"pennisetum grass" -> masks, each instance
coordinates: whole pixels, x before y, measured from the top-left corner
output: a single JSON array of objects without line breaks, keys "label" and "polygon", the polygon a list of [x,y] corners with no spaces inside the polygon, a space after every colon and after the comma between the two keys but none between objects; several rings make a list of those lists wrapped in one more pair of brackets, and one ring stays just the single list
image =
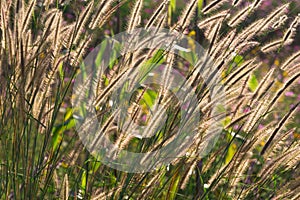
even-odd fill
[{"label": "pennisetum grass", "polygon": [[[168,16],[168,6],[174,6],[174,1],[164,0],[159,2],[147,21],[144,16],[144,8],[155,3],[145,0],[137,0],[133,2],[109,0],[63,1],[10,0],[0,2],[0,113],[0,199],[299,199],[299,140],[297,135],[299,128],[294,121],[299,111],[299,102],[294,102],[290,108],[282,102],[284,94],[289,88],[295,88],[300,77],[299,68],[300,53],[296,52],[282,58],[283,62],[277,66],[267,66],[267,71],[263,73],[265,64],[260,57],[267,56],[279,58],[282,52],[295,40],[299,23],[299,15],[295,16],[288,12],[290,4],[280,5],[260,19],[253,19],[264,1],[256,0],[249,4],[242,0],[221,0],[209,1],[205,6],[199,4],[204,1],[190,0],[182,9],[178,19],[172,24],[167,24]],[[86,96],[78,91],[71,95],[74,78],[85,72],[78,67],[91,48],[104,37],[104,30],[113,28],[117,12],[128,13],[126,31],[131,32],[140,27],[172,29],[183,35],[188,31],[193,38],[194,21],[203,34],[200,41],[207,50],[203,59],[194,61],[195,66],[187,65],[179,58],[167,50],[161,51],[145,49],[139,49],[120,58],[107,71],[94,75],[101,80],[93,84],[92,89],[97,90],[95,101],[85,102],[95,107],[101,131],[91,143],[93,147],[106,141],[102,139],[107,137],[122,150],[145,152],[157,150],[173,141],[181,118],[180,103],[168,89],[174,81],[171,77],[171,71],[174,67],[179,73],[186,75],[186,81],[198,98],[196,107],[202,111],[197,127],[190,127],[197,132],[186,154],[178,155],[168,166],[161,166],[151,172],[139,173],[128,173],[109,168],[102,163],[100,158],[89,153],[80,142],[74,127],[76,122],[82,120],[80,116],[73,114],[74,110],[83,108],[71,108],[70,99],[81,100]],[[122,121],[121,125],[116,124],[120,118],[120,110],[110,111],[110,97],[119,84],[124,83],[130,73],[138,75],[129,83],[129,88],[150,72],[145,69],[149,61],[154,62],[152,66],[166,64],[165,70],[162,70],[162,87],[151,85],[142,85],[134,98],[130,100],[131,106],[126,113],[131,120],[129,123]],[[227,113],[213,117],[212,108],[223,96],[218,99],[210,99],[209,87],[220,74],[225,90]],[[208,127],[212,125],[215,118],[221,118],[223,126],[222,133],[209,154],[204,157],[200,156],[211,136]],[[146,128],[149,138],[139,138],[129,134],[139,125],[146,122],[150,125]],[[83,7],[71,20],[66,20],[69,7]],[[188,49],[185,53],[180,46],[176,49],[183,54],[195,50],[195,41],[186,41]],[[276,31],[282,31],[283,35],[275,38],[271,43],[264,43]],[[285,80],[281,83],[276,75],[282,72],[287,73]],[[89,131],[92,127],[91,122],[86,122],[83,131]],[[159,36],[153,48],[164,42]],[[184,142],[175,147],[182,150],[187,147]],[[110,155],[120,156],[118,150],[106,153]],[[202,79],[201,74],[211,78],[207,83]],[[163,127],[158,126],[164,117],[163,112],[166,117]],[[88,81],[80,87],[84,90],[88,88]],[[142,120],[147,115],[147,120]]]}]

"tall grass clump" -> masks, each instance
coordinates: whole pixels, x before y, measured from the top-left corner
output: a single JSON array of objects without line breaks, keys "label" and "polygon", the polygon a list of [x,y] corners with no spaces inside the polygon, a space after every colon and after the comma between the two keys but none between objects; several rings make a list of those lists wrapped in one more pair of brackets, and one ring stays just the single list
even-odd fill
[{"label": "tall grass clump", "polygon": [[[0,2],[0,96],[0,199],[296,199],[300,199],[299,174],[300,153],[299,138],[300,126],[295,123],[299,117],[299,100],[294,99],[292,105],[285,105],[286,93],[291,89],[296,88],[300,78],[300,50],[290,55],[285,53],[285,49],[294,42],[300,22],[300,15],[291,15],[289,3],[280,5],[260,19],[254,18],[264,0],[243,1],[231,0],[200,1],[190,0],[179,13],[174,0],[164,0],[154,3],[156,7],[148,19],[144,18],[144,7],[152,2],[146,0],[126,1],[105,0],[67,1],[8,0]],[[208,128],[213,122],[212,109],[214,101],[209,94],[209,88],[201,77],[201,73],[206,64],[205,60],[200,60],[191,66],[177,56],[167,51],[147,50],[137,50],[112,63],[107,71],[102,72],[96,94],[96,101],[86,103],[94,104],[97,110],[97,118],[104,131],[99,137],[106,136],[122,149],[138,152],[144,152],[156,150],[172,141],[180,123],[180,106],[174,95],[166,90],[167,85],[171,83],[169,70],[173,67],[186,77],[197,97],[197,107],[202,111],[198,126],[194,128],[197,134],[186,154],[176,157],[169,165],[160,167],[151,172],[137,173],[127,173],[110,168],[103,164],[100,159],[90,154],[81,143],[75,129],[75,123],[81,120],[80,116],[74,115],[70,101],[79,97],[71,93],[75,77],[84,74],[80,65],[84,58],[98,43],[106,37],[105,30],[109,29],[112,36],[116,30],[131,32],[138,27],[153,28],[167,28],[189,36],[194,39],[187,40],[188,51],[195,51],[195,40],[206,49],[205,56],[211,58],[212,66],[207,75],[213,79],[220,73],[226,96],[225,103],[227,109],[222,116],[223,130],[211,152],[205,157],[200,157],[202,148],[210,137]],[[129,132],[135,129],[135,124],[126,124],[122,129],[113,121],[118,112],[111,112],[110,96],[118,83],[124,80],[127,71],[135,72],[150,61],[159,65],[165,64],[166,68],[163,72],[163,88],[154,85],[139,87],[131,100],[132,105],[127,114],[137,124],[152,124],[147,130],[153,137],[141,140],[123,132],[124,128]],[[158,107],[154,116],[148,118],[148,107],[156,107],[158,102],[166,108],[166,124],[160,131],[155,128],[162,117]],[[265,65],[263,58],[266,54],[279,62],[274,65]],[[121,21],[123,13],[127,14],[125,22],[120,26]],[[68,19],[70,9],[73,17]]]}]

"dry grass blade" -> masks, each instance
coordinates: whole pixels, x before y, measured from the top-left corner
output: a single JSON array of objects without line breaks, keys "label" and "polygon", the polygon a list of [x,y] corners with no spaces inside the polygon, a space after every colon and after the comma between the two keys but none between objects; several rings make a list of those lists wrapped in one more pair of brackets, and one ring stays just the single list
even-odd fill
[{"label": "dry grass blade", "polygon": [[153,26],[155,23],[155,22],[160,20],[162,15],[166,14],[165,13],[165,10],[167,7],[169,3],[169,0],[164,0],[158,7],[153,14],[147,23],[145,27],[146,29]]},{"label": "dry grass blade", "polygon": [[245,61],[239,68],[235,70],[231,73],[230,73],[228,77],[226,77],[226,81],[225,79],[224,85],[226,85],[230,83],[233,79],[235,77],[245,70],[246,69],[251,67],[248,66],[252,66],[250,65],[254,64],[255,60],[247,60],[249,61]]},{"label": "dry grass blade", "polygon": [[295,35],[296,29],[299,24],[300,20],[300,13],[294,20],[287,31],[285,33],[283,38],[283,42],[287,41],[291,39],[293,39],[294,35]]},{"label": "dry grass blade", "polygon": [[300,198],[299,193],[300,195],[299,187],[300,189],[300,178],[299,173],[298,171],[298,175],[296,171],[294,178],[295,176],[295,178],[288,182],[282,188],[277,191],[275,197],[272,197],[272,200],[293,199],[295,200]]},{"label": "dry grass blade", "polygon": [[296,65],[292,67],[287,70],[286,70],[289,75],[291,75],[297,73],[298,70],[299,72],[300,68],[300,64],[294,64]]},{"label": "dry grass blade", "polygon": [[120,7],[126,3],[126,0],[119,2],[118,4],[111,8],[109,7],[112,5],[108,5],[108,7],[103,8],[103,10],[100,15],[102,16],[99,21],[95,26],[91,26],[92,29],[96,28],[96,26],[101,27],[106,23],[109,19]]},{"label": "dry grass blade", "polygon": [[163,73],[163,85],[160,92],[159,97],[160,95],[159,99],[163,99],[165,94],[167,94],[168,86],[170,79],[170,77],[171,73],[170,75],[174,62],[175,57],[172,53],[171,55],[167,55],[167,64],[165,69]]},{"label": "dry grass blade", "polygon": [[195,0],[191,0],[187,6],[184,10],[181,15],[181,17],[178,23],[178,27],[179,26],[181,30],[185,30],[189,24],[195,12],[195,10],[197,7],[197,2],[199,1]]},{"label": "dry grass blade", "polygon": [[[110,8],[112,4],[115,0],[102,0],[100,3],[99,7],[92,20],[89,24],[90,28],[93,29],[94,29],[98,26],[100,26],[105,22],[104,18],[108,18],[103,16],[105,16],[107,12],[110,12]],[[125,2],[124,0],[123,2]],[[121,1],[120,3],[122,3]]]},{"label": "dry grass blade", "polygon": [[257,103],[259,104],[257,105],[255,105],[255,111],[251,114],[247,120],[246,124],[245,125],[245,131],[247,132],[251,132],[252,129],[253,131],[254,126],[258,124],[259,120],[264,112],[265,112],[266,106],[267,108],[269,98],[268,97],[264,97],[266,98],[262,101]]},{"label": "dry grass blade", "polygon": [[229,0],[215,0],[213,1],[209,4],[203,8],[202,12],[205,14],[206,14],[213,11],[217,9],[222,5],[228,1]]},{"label": "dry grass blade", "polygon": [[[284,46],[289,45],[294,41],[295,32],[300,20],[300,18],[298,15],[294,20],[290,26],[290,27],[285,33],[283,38],[270,43],[262,47],[261,49],[264,53],[268,53],[275,50],[278,50]],[[277,23],[281,23],[283,22],[279,22]]]},{"label": "dry grass blade", "polygon": [[291,86],[300,76],[300,71],[296,73],[291,77],[291,78],[287,80],[285,84],[277,91],[272,99],[269,104],[268,109],[266,109],[266,113],[267,112],[274,107],[279,98],[287,88]]},{"label": "dry grass blade", "polygon": [[23,20],[22,28],[22,32],[25,32],[27,28],[31,18],[31,16],[33,13],[34,8],[36,3],[36,0],[32,0],[30,3],[30,4],[27,9],[26,14]]},{"label": "dry grass blade", "polygon": [[61,45],[61,20],[62,16],[61,13],[57,13],[58,17],[57,15],[58,20],[57,18],[57,23],[55,31],[53,43],[54,45],[54,53],[53,51],[54,57],[56,57]]},{"label": "dry grass blade", "polygon": [[264,94],[269,87],[267,85],[270,83],[272,83],[272,77],[274,73],[275,69],[274,68],[270,70],[263,78],[256,89],[253,95],[253,96],[250,101],[250,105],[253,106],[253,103],[259,100],[262,94]]},{"label": "dry grass blade", "polygon": [[198,27],[201,29],[205,28],[207,26],[211,23],[214,23],[215,21],[221,19],[219,18],[223,18],[223,19],[227,17],[229,17],[230,13],[229,15],[229,10],[224,10],[226,11],[223,11],[217,14],[210,17],[204,19],[200,22],[198,23]]},{"label": "dry grass blade", "polygon": [[233,174],[234,174],[232,178],[231,179],[230,186],[231,184],[231,190],[228,192],[232,194],[232,196],[238,196],[238,186],[240,182],[244,179],[246,178],[245,173],[249,168],[250,163],[251,165],[251,159],[252,153],[250,152],[248,153],[243,153],[243,156],[239,155],[240,159],[241,160],[237,161],[238,165],[235,168]]},{"label": "dry grass blade", "polygon": [[278,20],[279,21],[274,22],[274,24],[272,26],[273,29],[277,29],[284,25],[288,18],[287,15],[285,15],[281,16]]},{"label": "dry grass blade", "polygon": [[270,52],[278,50],[284,46],[289,45],[293,42],[293,39],[286,39],[284,42],[282,39],[278,39],[280,40],[277,40],[265,45],[261,48],[261,51],[265,53],[272,53]]},{"label": "dry grass blade", "polygon": [[241,23],[253,12],[253,8],[251,4],[250,6],[246,7],[239,12],[229,21],[228,25],[232,27],[234,27]]},{"label": "dry grass blade", "polygon": [[[186,187],[188,183],[188,182],[193,174],[193,172],[195,169],[197,165],[198,161],[199,160],[196,160],[192,162],[188,168],[188,169],[185,174],[183,179],[180,184],[180,189],[184,190]],[[187,165],[188,165],[188,163],[184,164]]]},{"label": "dry grass blade", "polygon": [[251,67],[245,69],[241,69],[241,71],[239,70],[237,70],[241,72],[237,74],[239,75],[238,76],[230,80],[231,79],[227,79],[231,82],[228,83],[228,87],[231,87],[236,84],[241,80],[248,75],[249,76],[259,65],[260,64],[256,64]]},{"label": "dry grass blade", "polygon": [[212,30],[208,36],[207,38],[210,40],[210,45],[208,50],[208,54],[210,54],[213,49],[213,47],[215,44],[219,33],[222,25],[223,19],[220,19],[215,25],[212,29]]},{"label": "dry grass blade", "polygon": [[237,117],[230,122],[225,128],[225,129],[229,129],[230,128],[237,123],[241,121],[253,113],[253,111],[250,111],[250,112],[243,114]]},{"label": "dry grass blade", "polygon": [[80,43],[76,49],[74,53],[72,53],[72,58],[71,62],[72,66],[78,66],[82,61],[84,55],[87,49],[90,44],[91,40],[91,38],[92,37],[88,36],[84,38]]},{"label": "dry grass blade", "polygon": [[[287,151],[293,144],[291,143],[295,142],[289,139],[292,137],[296,130],[297,129],[293,128],[281,134],[282,133],[277,134],[273,141],[277,140],[275,141],[277,142],[272,142],[265,154],[264,157],[268,158],[266,159],[271,159],[275,157],[282,152]],[[268,137],[270,135],[269,133]]]},{"label": "dry grass blade", "polygon": [[280,121],[273,132],[261,151],[260,155],[264,155],[266,151],[273,141],[276,135],[285,125],[298,108],[298,107],[300,104],[300,102],[297,103],[297,104],[293,106],[290,110]]},{"label": "dry grass blade", "polygon": [[275,23],[278,19],[284,15],[289,6],[289,3],[283,5],[274,11],[265,18],[264,18],[263,22],[258,25],[255,32],[257,33],[265,31]]},{"label": "dry grass blade", "polygon": [[[263,166],[263,167],[259,173],[260,178],[262,178],[258,181],[261,183],[264,183],[278,168],[279,166],[283,166],[288,167],[287,165],[288,161],[292,160],[296,158],[297,158],[298,153],[299,145],[294,145],[294,147],[292,147],[286,151],[283,152],[276,157],[272,158],[273,159],[268,160],[269,162]],[[296,161],[299,162],[299,160]]]},{"label": "dry grass blade", "polygon": [[76,20],[76,24],[72,37],[72,41],[71,39],[72,44],[69,44],[69,49],[73,43],[77,44],[77,43],[79,39],[82,34],[81,32],[86,24],[89,18],[93,8],[93,1],[88,4],[88,5],[79,17],[77,21]]},{"label": "dry grass blade", "polygon": [[237,33],[236,30],[232,30],[234,31],[230,31],[226,36],[220,36],[218,37],[218,41],[214,46],[214,48],[212,54],[211,53],[212,58],[218,58],[226,56],[225,56],[227,51],[228,51],[231,44],[236,36]]},{"label": "dry grass blade", "polygon": [[128,69],[124,69],[119,75],[118,73],[118,76],[112,80],[109,84],[101,93],[102,94],[98,96],[95,101],[94,106],[98,107],[102,102],[115,88],[118,84],[123,82],[125,80],[129,70]]},{"label": "dry grass blade", "polygon": [[69,196],[69,183],[68,176],[66,173],[63,180],[63,182],[61,190],[60,199],[64,200],[68,200]]},{"label": "dry grass blade", "polygon": [[287,70],[287,68],[288,68],[300,59],[300,51],[295,53],[287,59],[281,66],[282,71],[283,70]]},{"label": "dry grass blade", "polygon": [[251,6],[254,8],[260,7],[259,6],[262,2],[264,0],[255,0],[253,4]]},{"label": "dry grass blade", "polygon": [[130,18],[129,21],[127,29],[128,33],[129,32],[133,31],[140,23],[141,22],[141,18],[140,14],[143,4],[143,0],[137,0],[134,7]]},{"label": "dry grass blade", "polygon": [[240,4],[241,0],[233,0],[232,5],[234,6],[238,6]]}]

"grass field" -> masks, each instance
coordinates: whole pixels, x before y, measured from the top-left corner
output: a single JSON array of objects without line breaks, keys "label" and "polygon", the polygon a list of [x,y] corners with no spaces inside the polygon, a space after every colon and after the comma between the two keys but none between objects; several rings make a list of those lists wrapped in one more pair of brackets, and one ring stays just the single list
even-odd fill
[{"label": "grass field", "polygon": [[[152,0],[73,0],[69,1],[57,0],[1,0],[0,9],[0,199],[201,199],[300,199],[300,92],[300,55],[299,30],[300,17],[298,1],[242,0]],[[136,34],[140,27],[144,32]]]}]

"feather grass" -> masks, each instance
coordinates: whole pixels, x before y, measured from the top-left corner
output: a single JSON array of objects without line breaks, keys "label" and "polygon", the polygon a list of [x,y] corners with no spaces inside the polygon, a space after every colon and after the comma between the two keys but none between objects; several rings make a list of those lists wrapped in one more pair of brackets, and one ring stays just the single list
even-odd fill
[{"label": "feather grass", "polygon": [[134,28],[136,28],[140,23],[140,18],[141,18],[140,14],[143,4],[143,0],[137,0],[135,4],[130,18],[128,24],[127,31],[130,32],[134,30]]}]

